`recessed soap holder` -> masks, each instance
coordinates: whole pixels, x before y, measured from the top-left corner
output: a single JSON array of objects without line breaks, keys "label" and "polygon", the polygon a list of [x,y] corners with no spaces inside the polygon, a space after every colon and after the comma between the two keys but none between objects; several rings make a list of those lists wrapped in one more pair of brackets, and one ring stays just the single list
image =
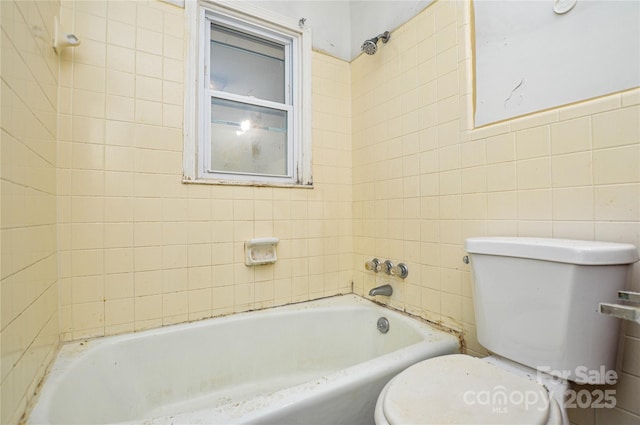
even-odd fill
[{"label": "recessed soap holder", "polygon": [[279,242],[279,238],[257,238],[255,239],[247,240],[244,245],[245,249],[245,265],[249,266],[253,266],[274,263],[277,261],[277,256],[276,247]]}]

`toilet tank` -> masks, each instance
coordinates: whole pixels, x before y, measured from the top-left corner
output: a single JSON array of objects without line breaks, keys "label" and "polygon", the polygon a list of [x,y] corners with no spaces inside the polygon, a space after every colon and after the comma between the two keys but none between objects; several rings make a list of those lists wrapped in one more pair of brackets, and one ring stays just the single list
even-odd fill
[{"label": "toilet tank", "polygon": [[599,302],[616,302],[617,291],[625,289],[632,264],[638,260],[638,252],[635,246],[628,244],[573,240],[538,238],[483,237],[466,239],[465,248],[471,258],[475,313],[478,341],[491,352],[527,366],[579,383],[606,383],[606,371],[615,369],[618,339],[619,319],[598,313]]}]

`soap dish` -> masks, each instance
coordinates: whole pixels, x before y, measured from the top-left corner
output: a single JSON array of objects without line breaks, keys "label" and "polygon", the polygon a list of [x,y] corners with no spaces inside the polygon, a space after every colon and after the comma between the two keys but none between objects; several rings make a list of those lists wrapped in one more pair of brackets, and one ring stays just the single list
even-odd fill
[{"label": "soap dish", "polygon": [[253,266],[265,264],[275,263],[277,259],[276,247],[279,241],[279,238],[257,238],[255,239],[247,240],[244,245],[245,249],[245,265],[249,266]]}]

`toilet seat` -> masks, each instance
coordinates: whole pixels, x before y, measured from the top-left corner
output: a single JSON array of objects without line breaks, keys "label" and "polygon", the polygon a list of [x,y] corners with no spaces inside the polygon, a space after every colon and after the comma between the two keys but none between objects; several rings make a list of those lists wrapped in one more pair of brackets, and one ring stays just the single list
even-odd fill
[{"label": "toilet seat", "polygon": [[380,395],[376,406],[375,419],[377,425],[392,424],[536,424],[542,425],[562,423],[560,408],[555,400],[543,386],[534,381],[507,371],[483,360],[466,355],[457,354],[432,358],[411,366],[391,380],[385,387]]}]

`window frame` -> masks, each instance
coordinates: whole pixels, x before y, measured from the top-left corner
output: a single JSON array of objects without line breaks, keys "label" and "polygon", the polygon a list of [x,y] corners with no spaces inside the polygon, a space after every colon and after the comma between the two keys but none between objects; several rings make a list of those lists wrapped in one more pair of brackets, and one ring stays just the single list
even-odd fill
[{"label": "window frame", "polygon": [[[311,43],[310,30],[290,19],[247,4],[231,4],[210,0],[186,2],[185,9],[188,35],[185,68],[185,94],[183,182],[190,183],[312,187],[311,158]],[[288,177],[259,174],[224,172],[209,172],[206,167],[210,153],[210,113],[212,92],[215,98],[287,111],[287,134],[288,138],[287,163]],[[282,104],[265,100],[253,99],[240,95],[212,90],[209,86],[209,68],[208,63],[210,39],[210,25],[212,21],[252,34],[281,42],[289,40],[290,44],[286,51],[290,61],[288,68],[290,85],[285,96],[285,103],[289,103],[289,109],[282,109]]]}]

